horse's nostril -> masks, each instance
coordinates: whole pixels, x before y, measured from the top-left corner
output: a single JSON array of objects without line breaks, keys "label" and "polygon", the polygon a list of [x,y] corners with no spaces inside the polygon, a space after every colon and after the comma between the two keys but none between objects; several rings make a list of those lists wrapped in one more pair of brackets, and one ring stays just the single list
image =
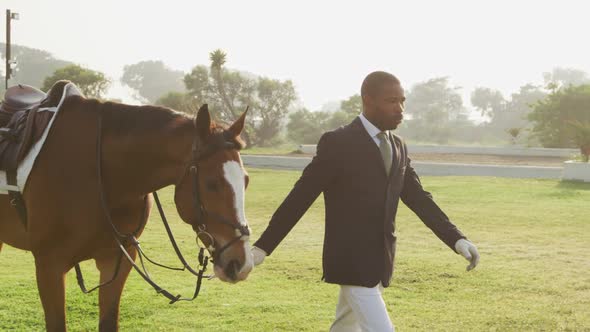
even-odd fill
[{"label": "horse's nostril", "polygon": [[225,269],[225,272],[228,277],[233,280],[235,280],[236,279],[241,266],[240,267],[241,264],[236,260],[231,260],[227,265]]}]

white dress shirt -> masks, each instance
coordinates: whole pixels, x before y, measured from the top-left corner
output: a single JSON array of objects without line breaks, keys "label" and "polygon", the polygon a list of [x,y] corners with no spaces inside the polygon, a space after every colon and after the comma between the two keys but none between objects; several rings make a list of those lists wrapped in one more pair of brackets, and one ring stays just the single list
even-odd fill
[{"label": "white dress shirt", "polygon": [[[367,132],[371,137],[378,147],[380,146],[380,139],[376,136],[382,131],[374,125],[365,117],[363,113],[362,112],[359,116],[359,117],[364,127]],[[385,131],[387,135],[388,138],[387,143],[391,151],[392,148],[390,140],[390,135],[389,131]]]}]

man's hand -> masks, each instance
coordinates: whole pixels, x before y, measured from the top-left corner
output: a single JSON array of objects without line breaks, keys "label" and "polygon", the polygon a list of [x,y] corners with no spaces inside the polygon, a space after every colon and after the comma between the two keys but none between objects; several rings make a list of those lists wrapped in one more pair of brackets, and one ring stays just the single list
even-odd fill
[{"label": "man's hand", "polygon": [[476,246],[472,243],[464,239],[460,239],[456,242],[455,247],[456,251],[468,260],[471,263],[467,267],[467,272],[473,269],[477,266],[480,257]]},{"label": "man's hand", "polygon": [[261,264],[264,260],[267,255],[267,253],[263,250],[255,246],[254,245],[251,249],[251,253],[253,258],[254,265],[256,266]]}]

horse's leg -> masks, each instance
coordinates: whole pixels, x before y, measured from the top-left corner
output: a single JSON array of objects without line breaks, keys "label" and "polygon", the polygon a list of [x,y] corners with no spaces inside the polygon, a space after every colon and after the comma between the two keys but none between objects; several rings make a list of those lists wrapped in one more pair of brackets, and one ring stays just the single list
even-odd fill
[{"label": "horse's leg", "polygon": [[41,257],[35,257],[36,275],[39,293],[45,314],[46,330],[50,332],[59,331],[66,331],[65,298],[65,268],[53,259],[50,259],[51,255],[45,255]]},{"label": "horse's leg", "polygon": [[[117,278],[111,283],[99,289],[99,331],[118,331],[120,298],[126,281],[132,266],[125,257],[122,257]],[[116,252],[106,256],[96,258],[96,265],[100,272],[100,282],[103,283],[111,280],[117,268],[119,253]],[[131,257],[135,260],[136,252],[134,248],[128,250]]]},{"label": "horse's leg", "polygon": [[4,243],[0,242],[0,252],[1,252],[3,244]]}]

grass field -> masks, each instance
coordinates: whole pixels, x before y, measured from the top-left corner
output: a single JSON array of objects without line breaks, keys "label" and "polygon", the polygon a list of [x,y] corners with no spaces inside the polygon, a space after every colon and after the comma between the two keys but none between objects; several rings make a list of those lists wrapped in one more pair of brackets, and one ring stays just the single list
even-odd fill
[{"label": "grass field", "polygon": [[[478,247],[482,256],[480,264],[473,272],[464,272],[467,262],[447,248],[404,206],[398,214],[398,250],[393,285],[383,293],[393,321],[399,331],[590,331],[590,184],[561,183],[549,180],[528,180],[470,177],[423,177],[423,183],[451,218]],[[223,284],[219,280],[205,281],[199,300],[170,305],[134,273],[130,276],[122,301],[121,327],[123,331],[327,331],[333,317],[339,287],[321,282],[321,253],[323,234],[323,202],[320,198],[271,257],[251,274],[247,281],[234,285]],[[0,330],[37,331],[44,329],[42,309],[38,298],[31,254],[5,246],[0,256]],[[256,239],[297,178],[299,172],[259,170],[250,170],[251,183],[247,196],[247,215]],[[67,303],[68,325],[71,331],[97,330],[97,294],[83,295],[77,287],[74,273],[69,273],[67,284]],[[142,239],[143,248],[161,261],[175,263],[175,257],[159,220],[153,217]],[[189,274],[163,271],[153,268],[152,275],[173,292],[188,296],[192,294],[194,280]],[[174,229],[186,254],[193,251],[194,237],[191,228],[171,216]],[[83,269],[90,284],[98,279],[93,264],[85,261]],[[161,193],[170,213],[174,212],[170,189]]]}]

